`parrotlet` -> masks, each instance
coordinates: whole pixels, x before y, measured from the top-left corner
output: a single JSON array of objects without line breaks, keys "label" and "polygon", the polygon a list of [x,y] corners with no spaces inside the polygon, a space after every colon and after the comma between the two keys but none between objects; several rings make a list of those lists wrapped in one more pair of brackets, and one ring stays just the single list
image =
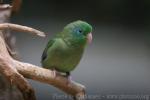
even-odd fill
[{"label": "parrotlet", "polygon": [[46,46],[42,55],[41,62],[43,67],[49,69],[53,70],[54,72],[55,75],[56,71],[58,72],[65,73],[65,74],[67,77],[70,76],[70,72],[74,70],[76,68],[80,61],[84,52],[85,48],[87,44],[92,42],[92,26],[86,22],[85,21],[77,20],[79,21],[75,21],[67,25],[63,28],[61,32],[57,33],[54,38],[50,39]]}]

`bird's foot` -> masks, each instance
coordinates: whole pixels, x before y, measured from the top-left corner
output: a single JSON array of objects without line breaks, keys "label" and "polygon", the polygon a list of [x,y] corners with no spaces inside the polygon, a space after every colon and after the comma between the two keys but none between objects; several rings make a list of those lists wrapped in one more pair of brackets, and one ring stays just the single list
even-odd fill
[{"label": "bird's foot", "polygon": [[55,77],[56,77],[56,70],[54,68],[52,71],[52,76]]},{"label": "bird's foot", "polygon": [[72,80],[72,76],[71,76],[70,72],[67,72],[66,74],[67,80],[68,78],[67,85],[69,85],[70,84]]},{"label": "bird's foot", "polygon": [[66,78],[67,78],[67,80],[66,84],[69,85],[71,83],[72,79],[70,72],[65,72],[67,73],[61,73],[62,76]]},{"label": "bird's foot", "polygon": [[68,76],[67,79],[68,77],[68,81],[70,84],[72,80],[72,76]]}]

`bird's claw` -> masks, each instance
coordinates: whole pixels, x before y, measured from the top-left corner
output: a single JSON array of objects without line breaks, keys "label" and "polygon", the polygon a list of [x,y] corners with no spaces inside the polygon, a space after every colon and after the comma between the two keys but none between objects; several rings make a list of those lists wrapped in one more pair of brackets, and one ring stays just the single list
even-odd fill
[{"label": "bird's claw", "polygon": [[52,76],[55,77],[56,77],[56,70],[52,70]]},{"label": "bird's claw", "polygon": [[72,76],[68,76],[68,81],[71,82],[72,80]]},{"label": "bird's claw", "polygon": [[71,83],[72,79],[72,78],[73,77],[69,76],[66,78],[68,79],[67,84],[68,85]]}]

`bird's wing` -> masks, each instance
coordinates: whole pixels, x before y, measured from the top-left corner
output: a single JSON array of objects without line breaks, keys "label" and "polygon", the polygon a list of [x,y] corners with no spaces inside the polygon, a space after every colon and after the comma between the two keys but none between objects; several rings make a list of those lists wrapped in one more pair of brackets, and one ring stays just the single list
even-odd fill
[{"label": "bird's wing", "polygon": [[41,61],[44,61],[47,57],[47,50],[54,44],[55,40],[56,39],[53,39],[49,41],[45,49],[44,50],[43,55],[42,53]]}]

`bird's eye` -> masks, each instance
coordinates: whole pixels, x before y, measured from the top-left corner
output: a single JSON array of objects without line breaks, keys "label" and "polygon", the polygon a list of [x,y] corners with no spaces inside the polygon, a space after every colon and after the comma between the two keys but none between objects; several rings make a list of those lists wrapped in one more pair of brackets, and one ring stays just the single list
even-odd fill
[{"label": "bird's eye", "polygon": [[75,29],[75,30],[77,34],[81,34],[83,31],[79,28]]},{"label": "bird's eye", "polygon": [[79,33],[82,33],[82,30],[78,30]]}]

